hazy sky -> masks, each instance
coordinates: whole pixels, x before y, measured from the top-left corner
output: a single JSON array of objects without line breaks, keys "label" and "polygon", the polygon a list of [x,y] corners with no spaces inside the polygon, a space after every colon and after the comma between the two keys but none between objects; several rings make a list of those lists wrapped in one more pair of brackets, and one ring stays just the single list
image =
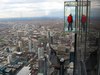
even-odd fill
[{"label": "hazy sky", "polygon": [[[56,17],[60,17],[63,16],[64,6],[64,2],[65,0],[0,0],[0,18],[4,18],[15,17],[36,17],[45,16],[49,16],[53,17],[52,16]],[[92,9],[93,9],[97,10],[95,9],[100,9],[99,6],[100,8],[100,0],[92,0]],[[70,1],[75,1],[73,0],[69,0]],[[98,10],[97,14],[99,12]],[[67,2],[68,0],[66,0]],[[93,10],[92,12],[94,12]]]}]

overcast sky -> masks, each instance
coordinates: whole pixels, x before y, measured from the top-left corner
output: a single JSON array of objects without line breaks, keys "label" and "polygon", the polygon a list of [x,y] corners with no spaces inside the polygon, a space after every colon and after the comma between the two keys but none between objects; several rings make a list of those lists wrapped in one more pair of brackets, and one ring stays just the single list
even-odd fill
[{"label": "overcast sky", "polygon": [[[64,0],[0,0],[0,18],[4,18],[15,17],[38,17],[45,16],[49,16],[53,17],[51,16],[59,17],[63,16],[64,6]],[[100,9],[99,6],[100,8],[100,0],[92,0],[92,9],[93,9],[97,10],[95,9]],[[70,0],[70,1],[74,1],[72,0]],[[97,14],[99,12],[98,10]],[[69,1],[67,0],[65,0],[67,1]],[[94,12],[93,10],[92,12]]]}]

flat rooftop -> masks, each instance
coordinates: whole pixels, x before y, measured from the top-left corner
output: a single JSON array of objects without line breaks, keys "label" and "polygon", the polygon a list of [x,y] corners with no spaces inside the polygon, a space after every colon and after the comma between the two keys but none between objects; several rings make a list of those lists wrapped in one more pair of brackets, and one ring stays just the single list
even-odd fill
[{"label": "flat rooftop", "polygon": [[29,66],[25,66],[16,74],[19,75],[29,75],[30,71],[29,69],[31,68]]}]

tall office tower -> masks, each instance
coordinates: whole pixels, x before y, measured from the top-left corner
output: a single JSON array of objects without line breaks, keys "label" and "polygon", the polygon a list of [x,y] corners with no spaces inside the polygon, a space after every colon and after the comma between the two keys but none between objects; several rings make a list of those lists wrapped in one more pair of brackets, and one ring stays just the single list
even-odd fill
[{"label": "tall office tower", "polygon": [[19,51],[23,50],[22,49],[22,42],[20,41],[18,41],[18,46],[20,50]]},{"label": "tall office tower", "polygon": [[18,46],[21,47],[22,42],[20,41],[18,41]]},{"label": "tall office tower", "polygon": [[38,59],[39,59],[43,58],[44,54],[44,48],[42,47],[38,47]]},{"label": "tall office tower", "polygon": [[47,39],[48,38],[49,39],[49,43],[53,44],[53,39],[54,33],[53,32],[49,30],[48,33]]},{"label": "tall office tower", "polygon": [[9,54],[7,58],[8,63],[10,64],[12,60],[12,54]]},{"label": "tall office tower", "polygon": [[29,46],[29,52],[32,52],[32,40],[29,38],[28,42]]}]

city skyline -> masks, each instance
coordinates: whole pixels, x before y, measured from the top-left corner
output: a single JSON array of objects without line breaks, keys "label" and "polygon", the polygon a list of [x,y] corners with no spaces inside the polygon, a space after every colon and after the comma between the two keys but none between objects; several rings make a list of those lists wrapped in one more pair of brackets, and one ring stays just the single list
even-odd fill
[{"label": "city skyline", "polygon": [[[8,18],[23,17],[44,17],[42,16],[49,17],[63,17],[64,15],[64,1],[76,1],[74,0],[22,0],[24,1],[18,0],[0,0],[0,18]],[[91,16],[95,17],[93,16],[96,16],[97,17],[100,12],[100,11],[97,10],[100,9],[100,3],[99,5],[100,1],[98,0],[91,0]],[[96,14],[93,13],[95,12]]]}]

